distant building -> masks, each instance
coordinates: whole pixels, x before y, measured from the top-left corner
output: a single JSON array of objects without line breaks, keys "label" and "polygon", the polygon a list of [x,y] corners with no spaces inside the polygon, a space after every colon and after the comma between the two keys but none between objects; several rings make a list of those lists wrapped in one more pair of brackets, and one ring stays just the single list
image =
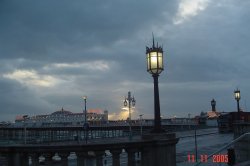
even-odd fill
[{"label": "distant building", "polygon": [[174,118],[166,119],[162,119],[162,124],[196,124],[196,123],[195,119],[191,118],[184,118],[172,117]]},{"label": "distant building", "polygon": [[232,132],[233,130],[233,123],[236,123],[240,121],[241,122],[250,122],[250,112],[245,112],[241,111],[240,114],[240,120],[238,120],[238,112],[225,112],[221,113],[221,114],[218,119],[218,122],[219,132]]},{"label": "distant building", "polygon": [[0,122],[0,127],[4,127],[12,125],[11,124],[11,122],[7,122],[4,121]]},{"label": "distant building", "polygon": [[[28,115],[17,116],[14,125],[17,126],[23,126],[24,124],[28,126],[38,127],[47,126],[83,126],[85,118],[85,113],[73,113],[70,111],[65,110],[62,108],[63,109],[54,112],[48,115],[38,115],[29,117]],[[106,110],[103,111],[99,109],[95,110],[91,109],[93,110],[88,110],[87,117],[87,121],[91,124],[97,124],[95,125],[106,123],[108,122],[108,111]]]},{"label": "distant building", "polygon": [[217,120],[220,115],[220,113],[219,112],[209,111],[208,113],[207,111],[207,115],[206,124],[208,126],[218,126],[218,121]]},{"label": "distant building", "polygon": [[206,123],[207,126],[216,126],[216,127],[218,126],[218,122],[217,120],[220,115],[220,113],[216,111],[216,102],[213,98],[211,102],[212,110],[207,112],[207,116]]},{"label": "distant building", "polygon": [[198,124],[203,125],[207,124],[206,123],[207,117],[207,113],[203,112],[202,113],[201,111],[200,116],[196,116],[195,118]]},{"label": "distant building", "polygon": [[220,112],[217,112],[216,109],[216,102],[213,98],[211,102],[212,110],[207,112],[202,112],[201,111],[200,116],[196,116],[195,118],[196,118],[199,124],[209,126],[218,126],[218,122],[217,120],[220,115]]}]

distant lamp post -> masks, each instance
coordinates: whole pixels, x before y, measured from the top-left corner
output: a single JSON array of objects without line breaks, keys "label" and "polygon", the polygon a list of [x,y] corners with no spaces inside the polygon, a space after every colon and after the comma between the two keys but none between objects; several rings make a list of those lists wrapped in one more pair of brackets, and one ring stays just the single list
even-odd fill
[{"label": "distant lamp post", "polygon": [[240,94],[240,90],[238,89],[234,91],[235,100],[237,101],[237,106],[238,116],[238,120],[240,120],[240,110],[239,101],[241,97]]},{"label": "distant lamp post", "polygon": [[152,48],[146,47],[147,65],[147,70],[152,76],[154,80],[154,128],[152,132],[155,133],[160,133],[165,131],[162,129],[161,122],[160,106],[159,95],[158,78],[160,73],[164,70],[163,61],[163,51],[162,47],[158,47],[158,43],[156,47],[155,48],[154,39],[153,37],[153,43]]},{"label": "distant lamp post", "polygon": [[84,101],[84,105],[85,109],[84,107],[84,113],[85,117],[84,124],[85,138],[85,142],[87,145],[88,139],[88,131],[89,125],[87,119],[87,113],[86,104],[87,96],[84,96],[82,97]]},{"label": "distant lamp post", "polygon": [[128,105],[129,111],[129,139],[131,140],[132,139],[132,135],[131,120],[131,104],[134,108],[136,102],[134,98],[135,97],[131,97],[131,93],[129,90],[128,95],[126,98],[125,96],[124,105],[126,108]]},{"label": "distant lamp post", "polygon": [[142,116],[145,114],[138,115],[140,116],[140,132],[142,136],[143,130],[142,131],[143,121]]},{"label": "distant lamp post", "polygon": [[28,115],[24,115],[23,117],[24,123],[24,144],[28,143],[27,142],[27,125],[26,121],[28,117]]}]

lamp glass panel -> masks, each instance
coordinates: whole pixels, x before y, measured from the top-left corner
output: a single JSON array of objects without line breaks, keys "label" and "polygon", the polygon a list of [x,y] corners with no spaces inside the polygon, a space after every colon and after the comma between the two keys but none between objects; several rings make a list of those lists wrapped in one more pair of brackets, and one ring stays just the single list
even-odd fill
[{"label": "lamp glass panel", "polygon": [[150,70],[150,65],[149,52],[147,55],[147,70]]},{"label": "lamp glass panel", "polygon": [[235,98],[238,99],[240,98],[240,93],[241,92],[237,91],[235,93]]},{"label": "lamp glass panel", "polygon": [[151,69],[157,69],[157,52],[150,52],[150,64],[151,62],[150,66],[151,64]]},{"label": "lamp glass panel", "polygon": [[160,70],[163,69],[163,65],[162,54],[161,52],[158,52],[158,67]]},{"label": "lamp glass panel", "polygon": [[152,51],[150,52],[148,52],[147,55],[147,71],[152,74],[160,74],[162,72],[163,68],[163,56],[162,52]]},{"label": "lamp glass panel", "polygon": [[125,108],[127,105],[127,100],[125,98],[124,103]]},{"label": "lamp glass panel", "polygon": [[158,70],[157,71],[158,66],[157,59],[158,61],[157,56],[157,52],[150,52],[149,55],[150,53],[149,57],[150,61],[149,60],[150,65],[149,63],[150,66],[149,71],[151,74],[156,74]]}]

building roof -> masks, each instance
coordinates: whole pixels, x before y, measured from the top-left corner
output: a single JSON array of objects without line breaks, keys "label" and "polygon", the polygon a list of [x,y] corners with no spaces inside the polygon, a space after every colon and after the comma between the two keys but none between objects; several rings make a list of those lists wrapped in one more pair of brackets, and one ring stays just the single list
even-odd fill
[{"label": "building roof", "polygon": [[67,115],[72,114],[72,112],[65,110],[63,108],[60,110],[56,111],[51,114],[52,115]]},{"label": "building roof", "polygon": [[218,118],[219,117],[219,113],[214,111],[208,111],[207,114],[207,118],[209,119]]}]

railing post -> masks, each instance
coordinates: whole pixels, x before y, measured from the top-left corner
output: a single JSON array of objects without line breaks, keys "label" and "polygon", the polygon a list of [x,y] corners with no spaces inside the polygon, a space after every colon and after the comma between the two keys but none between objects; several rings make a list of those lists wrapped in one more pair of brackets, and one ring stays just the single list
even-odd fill
[{"label": "railing post", "polygon": [[235,163],[235,152],[233,148],[229,148],[228,150],[227,148],[228,160],[228,164],[229,166],[233,166]]},{"label": "railing post", "polygon": [[76,152],[77,158],[77,166],[85,166],[85,159],[87,158],[88,154],[88,152]]},{"label": "railing post", "polygon": [[8,165],[15,166],[21,166],[21,163],[20,154],[16,152],[9,152],[7,156],[8,156]]},{"label": "railing post", "polygon": [[8,165],[13,166],[24,166],[28,165],[28,157],[27,153],[11,152],[9,152],[8,155]]},{"label": "railing post", "polygon": [[142,139],[149,141],[148,144],[147,148],[146,153],[147,156],[143,156],[145,155],[145,150],[143,147],[142,152],[142,165],[148,166],[152,165],[157,166],[161,166],[165,165],[176,166],[176,143],[177,143],[179,139],[175,137],[175,133],[150,133],[152,134],[145,135],[144,134]]},{"label": "railing post", "polygon": [[103,151],[95,151],[96,161],[96,166],[103,166],[103,155],[106,153]]},{"label": "railing post", "polygon": [[26,166],[24,165],[29,165],[29,161],[28,154],[26,153],[19,153],[21,161],[21,165],[24,166],[22,165]]},{"label": "railing post", "polygon": [[134,149],[126,149],[126,151],[128,155],[128,166],[135,166],[135,152],[138,150]]},{"label": "railing post", "polygon": [[152,151],[152,148],[150,147],[143,147],[142,151],[141,152],[141,165],[144,166],[149,166],[154,165],[154,160],[153,155],[151,151]]},{"label": "railing post", "polygon": [[48,166],[52,166],[53,164],[52,158],[54,155],[54,153],[44,153],[43,155],[45,158],[45,165]]},{"label": "railing post", "polygon": [[68,166],[68,160],[69,152],[63,152],[65,153],[62,152],[57,154],[60,156],[61,160],[62,164],[61,162],[62,166]]},{"label": "railing post", "polygon": [[40,165],[39,162],[39,156],[41,156],[37,153],[32,153],[31,155],[30,153],[32,164],[32,166],[39,166]]},{"label": "railing post", "polygon": [[122,151],[122,149],[113,149],[111,150],[110,151],[111,155],[112,153],[112,165],[115,166],[120,166],[120,155]]}]

